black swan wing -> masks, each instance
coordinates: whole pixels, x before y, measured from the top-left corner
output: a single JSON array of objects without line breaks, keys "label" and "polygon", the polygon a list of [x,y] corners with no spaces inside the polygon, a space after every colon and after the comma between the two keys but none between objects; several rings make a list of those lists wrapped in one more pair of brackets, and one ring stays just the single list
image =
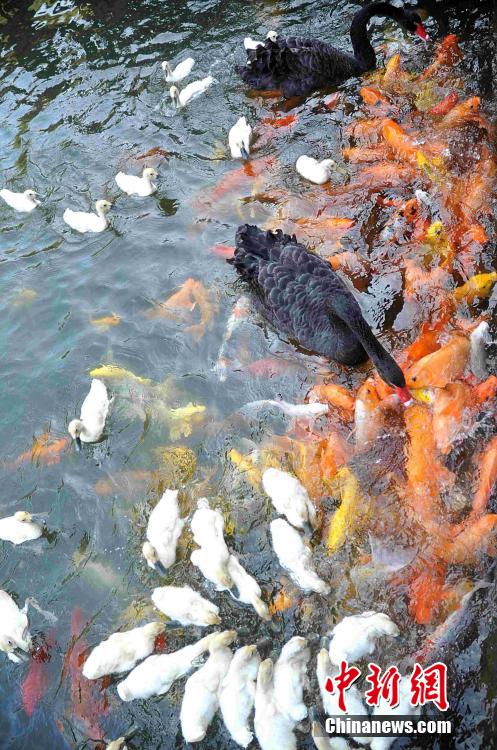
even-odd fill
[{"label": "black swan wing", "polygon": [[[235,257],[230,261],[252,288],[261,311],[276,329],[283,332],[307,349],[348,364],[355,364],[367,358],[362,346],[347,324],[347,303],[363,318],[358,305],[352,294],[326,261],[312,253],[294,237],[280,232],[265,232],[256,227],[245,225],[237,231]],[[335,305],[344,313],[344,317],[335,313]]]},{"label": "black swan wing", "polygon": [[268,41],[250,52],[247,66],[238,66],[237,71],[248,84],[257,89],[268,88],[281,88],[286,97],[306,94],[314,89],[339,82],[359,72],[359,66],[352,56],[340,51],[328,44],[317,40],[298,37],[279,38],[276,42]]}]

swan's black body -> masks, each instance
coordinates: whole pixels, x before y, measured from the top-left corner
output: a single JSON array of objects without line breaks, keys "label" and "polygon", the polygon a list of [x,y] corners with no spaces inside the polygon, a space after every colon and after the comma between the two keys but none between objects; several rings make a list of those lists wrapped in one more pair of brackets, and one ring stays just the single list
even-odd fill
[{"label": "swan's black body", "polygon": [[281,89],[285,97],[307,94],[319,88],[337,84],[376,67],[376,56],[367,34],[367,24],[373,16],[388,16],[397,21],[400,25],[413,33],[419,33],[422,28],[419,17],[414,11],[395,7],[386,2],[379,2],[366,6],[357,12],[352,22],[350,33],[354,54],[347,54],[322,41],[297,37],[266,39],[265,43],[254,50],[247,50],[247,65],[235,68],[247,84],[256,89]]},{"label": "swan's black body", "polygon": [[237,230],[235,256],[228,260],[251,287],[260,311],[275,329],[284,333],[305,348],[346,365],[356,365],[371,358],[385,382],[399,389],[405,389],[405,380],[401,369],[373,334],[355,298],[327,261],[312,253],[293,236],[285,235],[279,230],[275,232],[264,231],[255,226],[243,225]]}]

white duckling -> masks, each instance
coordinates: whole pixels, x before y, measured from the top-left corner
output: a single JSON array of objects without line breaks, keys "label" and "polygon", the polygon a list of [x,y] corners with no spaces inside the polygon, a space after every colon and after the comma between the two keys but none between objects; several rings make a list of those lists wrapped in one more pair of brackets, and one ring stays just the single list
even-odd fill
[{"label": "white duckling", "polygon": [[192,517],[191,525],[194,541],[201,547],[191,552],[191,562],[200,569],[203,575],[216,586],[217,591],[232,589],[233,583],[228,568],[230,554],[224,539],[224,520],[222,515],[219,511],[210,509],[206,498],[200,498],[197,504],[197,509]]},{"label": "white duckling", "polygon": [[288,473],[275,468],[269,468],[264,473],[262,479],[263,488],[271,500],[277,512],[285,516],[290,523],[295,527],[303,530],[309,527],[314,528],[316,524],[316,511],[305,488],[297,478]]},{"label": "white duckling", "polygon": [[[412,717],[420,715],[420,707],[413,707],[411,704],[411,688],[410,679],[406,676],[402,676],[399,683],[399,704],[393,708],[390,706],[388,701],[380,697],[379,705],[374,708],[373,712],[373,716],[383,716],[381,717],[398,716]],[[371,742],[371,750],[388,750],[395,741],[396,737],[388,737],[375,737]]]},{"label": "white duckling", "polygon": [[368,611],[358,615],[346,617],[335,626],[332,631],[333,637],[330,644],[329,653],[332,664],[340,666],[342,660],[353,663],[365,656],[371,655],[375,650],[377,638],[386,635],[396,637],[400,632],[396,624],[386,614]]},{"label": "white duckling", "polygon": [[188,57],[177,65],[172,69],[168,61],[163,61],[161,64],[162,69],[166,74],[166,82],[176,83],[179,82],[188,76],[194,66],[195,61],[192,57]]},{"label": "white duckling", "polygon": [[211,86],[214,81],[213,77],[209,75],[203,79],[195,81],[189,84],[183,89],[180,91],[174,84],[170,89],[170,96],[176,108],[181,108],[207,90]]},{"label": "white duckling", "polygon": [[[254,50],[260,46],[264,46],[265,42],[260,40],[255,40],[250,37],[244,37],[244,46],[245,50]],[[266,38],[270,40],[274,43],[277,41],[278,35],[279,34],[275,31],[272,30],[267,33]]]},{"label": "white duckling", "polygon": [[144,659],[152,654],[156,638],[164,629],[164,624],[159,622],[154,622],[126,631],[113,634],[93,649],[85,662],[82,672],[87,679],[93,680],[107,675],[124,673],[134,668],[137,662]]},{"label": "white duckling", "polygon": [[153,602],[156,607],[172,620],[178,621],[182,625],[190,625],[203,626],[216,625],[220,623],[219,608],[214,604],[189,587],[163,586],[154,589],[151,596]]},{"label": "white duckling", "polygon": [[261,659],[256,646],[247,644],[236,651],[230,664],[227,674],[222,683],[219,698],[222,717],[225,725],[234,741],[243,748],[247,748],[253,738],[253,734],[249,727],[249,719],[254,706],[255,694],[255,683]]},{"label": "white duckling", "polygon": [[40,201],[36,199],[37,194],[34,190],[28,189],[22,192],[15,192],[5,188],[0,190],[0,197],[11,207],[20,212],[30,212],[40,205]]},{"label": "white duckling", "polygon": [[315,184],[323,184],[329,181],[332,173],[332,169],[336,166],[334,161],[331,159],[327,159],[320,161],[305,155],[301,155],[296,162],[296,170],[303,178]]},{"label": "white duckling", "polygon": [[176,557],[176,547],[185,522],[180,516],[178,501],[178,491],[166,489],[161,498],[150,514],[147,527],[147,540],[141,549],[149,567],[159,570],[163,573],[174,564]]},{"label": "white duckling", "polygon": [[256,580],[244,569],[235,555],[231,554],[229,558],[228,567],[228,572],[234,585],[238,591],[238,601],[252,606],[260,617],[265,620],[269,620],[270,616],[268,608],[261,598],[262,593],[259,585]]},{"label": "white duckling", "polygon": [[125,193],[129,195],[136,195],[142,197],[148,196],[156,192],[158,186],[152,181],[158,177],[158,173],[154,168],[148,167],[144,167],[141,177],[120,172],[115,176],[115,180],[119,188]]},{"label": "white duckling", "polygon": [[270,526],[273,548],[281,566],[288,571],[295,583],[305,591],[313,591],[323,594],[329,593],[330,589],[329,585],[318,576],[313,567],[311,550],[307,547],[298,531],[283,519],[276,519],[271,522]]},{"label": "white duckling", "polygon": [[[338,673],[338,668],[332,664],[327,650],[324,648],[319,651],[317,658],[316,674],[320,693],[325,713],[329,716],[335,716],[343,714],[357,716],[367,716],[368,713],[360,692],[356,685],[352,685],[347,689],[346,696],[346,711],[341,710],[338,703],[338,694],[336,690],[333,694],[325,690],[325,686],[328,677],[334,678]],[[364,737],[353,737],[354,740],[360,744],[369,744],[371,739]]]},{"label": "white duckling", "polygon": [[183,736],[186,742],[193,743],[203,740],[210,724],[219,707],[219,693],[221,684],[228,671],[233,655],[228,646],[236,639],[236,631],[232,630],[216,634],[209,647],[209,657],[204,665],[188,678],[185,685],[184,695],[180,712],[180,721]]},{"label": "white duckling", "polygon": [[112,203],[106,200],[98,200],[95,204],[95,213],[89,212],[74,211],[71,209],[65,209],[63,216],[63,220],[73,229],[81,233],[86,233],[91,232],[95,233],[104,231],[108,225],[108,221],[107,214],[112,207]]},{"label": "white duckling", "polygon": [[68,426],[69,435],[74,439],[78,450],[81,446],[81,441],[87,443],[91,443],[99,441],[103,433],[109,408],[110,402],[105,384],[101,380],[93,378],[91,382],[90,390],[82,404],[80,418],[72,420]]},{"label": "white duckling", "polygon": [[303,701],[304,688],[308,686],[307,671],[307,666],[310,659],[310,651],[305,638],[295,636],[284,645],[274,667],[273,683],[276,700],[280,709],[290,721],[296,724],[307,717],[307,709]]},{"label": "white duckling", "polygon": [[32,649],[32,641],[29,629],[28,618],[26,612],[27,605],[21,610],[6,591],[0,589],[0,650],[4,652],[11,661],[18,663],[26,659],[26,654],[30,653]]},{"label": "white duckling", "polygon": [[297,746],[296,738],[293,732],[293,723],[280,710],[276,701],[273,681],[274,667],[272,659],[266,659],[260,665],[257,677],[255,700],[255,711],[254,726],[256,736],[262,750],[296,750]]},{"label": "white duckling", "polygon": [[43,532],[43,528],[32,520],[33,516],[28,511],[17,511],[14,515],[0,519],[0,540],[9,541],[16,545],[20,544],[26,541],[34,540],[40,537]]},{"label": "white duckling", "polygon": [[209,647],[213,638],[219,633],[212,633],[192,644],[168,654],[151,655],[129,673],[125,680],[119,683],[117,687],[118,694],[122,700],[127,702],[136,699],[145,699],[155,695],[162,695],[168,692],[173,683],[185,676],[194,668],[195,662]]},{"label": "white duckling", "polygon": [[229,132],[228,141],[232,157],[236,159],[240,158],[247,159],[250,153],[250,145],[252,134],[252,128],[244,116],[239,118],[237,122],[232,127]]}]

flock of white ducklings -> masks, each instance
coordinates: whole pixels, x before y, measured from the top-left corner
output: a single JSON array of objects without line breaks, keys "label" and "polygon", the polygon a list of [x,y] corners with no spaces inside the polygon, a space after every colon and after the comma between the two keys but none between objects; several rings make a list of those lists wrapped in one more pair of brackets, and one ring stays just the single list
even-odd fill
[{"label": "flock of white ducklings", "polygon": [[[230,648],[238,636],[235,630],[216,631],[172,653],[153,654],[156,638],[168,625],[164,622],[153,622],[127,631],[114,633],[91,651],[84,664],[83,675],[91,681],[111,674],[123,678],[117,685],[117,693],[124,702],[166,694],[174,682],[188,675],[179,718],[185,742],[194,743],[203,740],[218,710],[235,744],[247,748],[255,735],[262,750],[297,750],[295,729],[308,730],[302,724],[309,715],[303,696],[310,685],[307,673],[311,652],[307,639],[295,635],[283,647],[277,660],[261,659],[257,644],[243,645],[234,652]],[[272,546],[281,566],[303,591],[328,594],[330,586],[315,572],[311,550],[303,534],[316,526],[316,512],[307,492],[296,477],[273,467],[263,473],[263,487],[279,517],[270,522]],[[251,606],[262,620],[272,619],[257,580],[248,573],[224,540],[224,520],[220,510],[211,508],[206,498],[200,498],[189,522],[196,547],[189,559],[218,593],[226,590],[235,601]],[[342,660],[353,663],[372,654],[380,637],[400,635],[396,624],[385,614],[371,611],[345,618],[332,629],[329,648],[322,648],[317,655],[316,675],[324,711],[329,715],[340,714],[337,695],[325,691],[326,679],[336,675]],[[177,542],[188,519],[180,517],[178,490],[167,489],[149,516],[142,552],[149,567],[164,575],[176,561]],[[209,627],[221,625],[220,608],[189,586],[170,586],[155,587],[151,595],[152,604],[169,619],[183,626]],[[26,658],[32,648],[26,606],[21,610],[7,592],[0,590],[0,647],[14,663]],[[94,378],[78,419],[72,420],[67,429],[76,442],[97,442],[102,438],[111,401],[104,383]],[[11,517],[0,519],[0,539],[18,544],[41,537],[43,529],[28,512],[18,511]],[[344,750],[349,747],[345,739],[327,737],[318,721],[312,721],[312,735],[318,750]],[[400,704],[394,710],[382,702],[374,713],[415,714],[409,702],[408,681],[402,678]],[[350,714],[367,716],[367,709],[356,687],[347,692]],[[371,745],[372,750],[388,750],[395,738],[355,738],[358,743]],[[125,745],[125,736],[119,745],[109,745],[116,750]],[[254,709],[253,730],[250,720]]]},{"label": "flock of white ducklings", "polygon": [[[230,647],[238,637],[235,630],[214,632],[172,653],[153,654],[156,637],[167,626],[162,622],[153,622],[125,632],[115,633],[95,647],[84,663],[83,674],[89,681],[109,675],[127,675],[116,687],[123,702],[166,694],[175,681],[192,673],[186,681],[180,717],[184,740],[193,743],[202,740],[218,710],[234,742],[245,749],[253,739],[250,718],[255,708],[253,729],[262,750],[294,750],[298,744],[294,730],[309,716],[303,693],[310,686],[307,673],[311,651],[306,639],[295,635],[284,645],[277,660],[262,660],[256,644],[242,646],[233,653]],[[327,595],[331,587],[315,572],[311,550],[303,533],[315,528],[317,514],[305,488],[294,476],[272,467],[263,473],[263,486],[279,516],[269,524],[273,548],[281,566],[302,590]],[[271,620],[259,585],[225,544],[223,514],[210,508],[208,500],[201,497],[190,521],[196,548],[191,554],[191,561],[217,591],[226,591],[240,603],[252,606],[261,619]],[[345,618],[333,628],[329,650],[322,647],[317,656],[316,674],[324,711],[329,715],[341,714],[336,695],[325,691],[326,678],[335,675],[342,660],[352,663],[372,654],[380,636],[398,636],[399,629],[385,613],[368,612]],[[142,552],[148,566],[163,574],[176,562],[176,545],[187,520],[180,517],[177,490],[167,490],[150,514]],[[221,624],[219,608],[190,587],[164,586],[153,589],[151,597],[154,606],[170,619],[184,626],[208,627]],[[27,658],[32,648],[26,605],[21,610],[7,592],[0,590],[0,649],[15,663]],[[104,382],[94,378],[78,418],[71,421],[67,429],[77,445],[101,441],[111,402]],[[0,539],[17,545],[41,537],[44,529],[28,511],[20,511],[0,520]],[[98,200],[93,214],[65,209],[63,220],[77,232],[102,232],[108,225],[109,200]],[[146,166],[141,177],[120,172],[114,177],[119,188],[128,195],[149,196],[157,190],[157,170]],[[228,142],[233,159],[248,159],[251,150],[252,128],[244,116],[229,131]],[[330,158],[320,162],[308,156],[300,156],[295,165],[301,177],[321,185],[329,180],[335,163]],[[209,88],[215,79],[210,76],[186,85],[180,92],[174,84],[169,93],[176,107],[182,107]],[[34,189],[18,193],[2,188],[0,197],[16,211],[29,212],[41,204]],[[312,721],[312,734],[317,750],[344,750],[349,747],[345,738],[327,738],[318,722]],[[322,404],[293,405],[278,401],[263,401],[250,404],[276,406],[292,416],[301,415],[301,410],[318,415],[328,408]],[[189,57],[172,69],[168,62],[161,63],[168,82],[175,84],[189,76],[195,62]],[[374,713],[414,714],[408,698],[408,681],[402,678],[400,705],[394,709],[382,703]],[[368,715],[359,691],[353,686],[347,693],[350,715]],[[375,750],[388,750],[395,738],[353,738]],[[108,744],[108,750],[121,750],[132,732]],[[246,49],[263,43],[245,38]]]},{"label": "flock of white ducklings", "polygon": [[[109,225],[108,214],[113,205],[110,201],[103,199],[95,201],[95,212],[75,211],[67,207],[63,214],[63,221],[74,230],[80,233],[98,233],[104,231]],[[158,177],[157,171],[151,167],[145,167],[140,176],[118,172],[114,179],[120,190],[127,195],[143,197],[150,196],[158,190],[155,181]],[[249,159],[254,131],[244,116],[240,117],[229,131],[228,140],[231,156],[235,159]],[[316,184],[323,184],[329,181],[336,164],[332,159],[319,160],[303,154],[296,161],[296,170],[305,179]],[[182,108],[205,91],[213,84],[215,79],[210,75],[192,82],[180,91],[176,85],[171,86],[170,95],[175,107]],[[0,191],[0,197],[12,208],[19,212],[29,213],[42,204],[33,188],[18,193],[3,187]],[[161,64],[168,82],[180,82],[189,75],[194,65],[194,59],[190,57],[180,63],[173,69],[166,60]],[[264,43],[247,38],[244,43],[247,49]],[[268,32],[268,38],[276,33]]]}]

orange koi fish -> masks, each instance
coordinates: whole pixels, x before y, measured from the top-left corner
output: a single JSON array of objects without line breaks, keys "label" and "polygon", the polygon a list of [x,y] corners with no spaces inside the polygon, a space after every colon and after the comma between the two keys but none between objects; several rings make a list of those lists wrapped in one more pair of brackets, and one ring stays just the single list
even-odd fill
[{"label": "orange koi fish", "polygon": [[452,475],[442,464],[439,458],[433,428],[433,418],[430,410],[426,407],[416,403],[405,410],[405,419],[408,441],[406,459],[407,488],[405,494],[405,500],[412,510],[415,516],[415,520],[419,522],[429,534],[437,534],[439,530],[439,522],[442,512],[440,493],[443,485],[452,481]]},{"label": "orange koi fish", "polygon": [[494,158],[490,153],[482,157],[478,170],[473,173],[468,179],[461,183],[461,191],[460,196],[461,208],[464,216],[469,220],[480,212],[488,214],[491,210],[491,198],[496,186],[497,164]]},{"label": "orange koi fish", "polygon": [[459,97],[457,92],[451,92],[443,99],[435,105],[430,109],[428,110],[428,114],[439,116],[447,115],[455,106],[459,102]]},{"label": "orange koi fish", "polygon": [[472,515],[478,516],[486,512],[488,503],[492,489],[497,479],[497,436],[492,439],[478,460],[479,470],[478,484],[473,497],[472,508]]},{"label": "orange koi fish", "polygon": [[382,86],[386,91],[399,92],[399,93],[404,92],[406,84],[410,82],[411,76],[406,71],[402,69],[400,54],[395,54],[386,63],[382,80]]},{"label": "orange koi fish", "polygon": [[346,160],[352,163],[358,163],[380,161],[386,161],[389,157],[388,152],[385,146],[378,145],[380,146],[376,146],[364,147],[362,146],[343,148],[343,155]]},{"label": "orange koi fish", "polygon": [[480,404],[484,403],[487,400],[494,398],[497,393],[497,376],[491,375],[485,380],[481,383],[476,386],[474,390],[474,394],[476,401]]},{"label": "orange koi fish", "polygon": [[53,628],[48,635],[43,646],[38,647],[33,651],[27,675],[23,681],[21,689],[22,703],[23,708],[27,715],[31,716],[38,704],[50,687],[49,670],[47,666],[51,659],[51,650],[55,643],[55,631]]},{"label": "orange koi fish", "polygon": [[425,356],[409,368],[406,373],[406,380],[408,388],[415,388],[434,387],[443,388],[450,383],[461,378],[466,368],[470,352],[470,343],[467,338],[460,336],[454,336],[449,342],[434,352]]},{"label": "orange koi fish", "polygon": [[355,404],[354,424],[355,428],[355,444],[361,448],[376,437],[381,426],[375,413],[380,403],[380,399],[376,390],[373,378],[368,378],[361,386],[357,393]]},{"label": "orange koi fish", "polygon": [[434,620],[444,600],[444,588],[447,569],[447,565],[442,562],[435,562],[423,568],[410,584],[409,589],[409,611],[411,615],[418,624],[426,625]]},{"label": "orange koi fish", "polygon": [[423,328],[417,339],[404,350],[403,355],[403,359],[405,358],[406,363],[413,363],[434,352],[440,348],[439,339],[440,333],[436,330],[423,330]]},{"label": "orange koi fish", "polygon": [[465,523],[453,540],[442,539],[434,545],[435,554],[440,559],[452,564],[468,564],[475,561],[479,553],[495,554],[494,541],[494,536],[497,529],[497,514],[487,514]]},{"label": "orange koi fish", "polygon": [[158,156],[162,158],[166,158],[171,153],[160,147],[154,147],[145,153],[134,158],[138,160],[142,160],[147,159]]},{"label": "orange koi fish", "polygon": [[350,450],[345,440],[336,431],[330,431],[326,439],[322,441],[321,446],[320,459],[320,475],[325,488],[329,491],[331,482],[340,468],[346,465],[350,458]]},{"label": "orange koi fish", "polygon": [[463,418],[472,404],[471,389],[466,383],[449,383],[444,389],[437,389],[433,409],[433,427],[437,448],[443,454],[448,454],[454,441],[460,433]]},{"label": "orange koi fish", "polygon": [[438,124],[438,128],[445,130],[446,129],[451,129],[464,123],[475,119],[475,115],[478,111],[480,106],[480,98],[476,96],[473,96],[451,108]]},{"label": "orange koi fish", "polygon": [[345,132],[349,136],[355,139],[368,142],[372,145],[376,144],[381,134],[381,131],[384,119],[380,117],[381,118],[365,119],[358,120],[348,125]]},{"label": "orange koi fish", "polygon": [[462,53],[458,45],[457,36],[453,34],[445,37],[439,45],[437,49],[434,61],[425,70],[420,76],[418,80],[422,80],[430,77],[436,74],[441,68],[448,67],[455,65],[458,61],[462,59]]},{"label": "orange koi fish", "polygon": [[198,282],[194,279],[190,277],[181,285],[180,289],[145,313],[146,317],[152,320],[162,318],[176,318],[183,312],[191,312],[194,310],[196,303],[193,295],[193,291]]},{"label": "orange koi fish", "polygon": [[349,390],[342,386],[332,383],[327,383],[313,386],[307,395],[306,399],[311,403],[316,402],[327,402],[346,412],[354,412],[355,400]]},{"label": "orange koi fish", "polygon": [[20,454],[14,462],[6,464],[8,468],[13,468],[24,462],[29,461],[38,465],[42,464],[47,465],[55,464],[60,462],[62,457],[62,453],[69,447],[71,440],[67,437],[56,439],[50,442],[50,433],[47,431],[33,439],[33,444],[31,449]]},{"label": "orange koi fish", "polygon": [[244,369],[252,375],[258,377],[270,377],[287,373],[292,370],[292,364],[290,362],[272,357],[267,357],[248,364]]},{"label": "orange koi fish", "polygon": [[413,183],[416,178],[416,173],[409,165],[401,164],[389,161],[383,161],[376,164],[366,167],[356,175],[354,182],[349,184],[341,192],[339,188],[332,191],[336,194],[343,192],[350,192],[357,189],[368,189],[378,191],[390,187],[396,187],[400,186],[405,187]]},{"label": "orange koi fish", "polygon": [[219,257],[224,258],[229,258],[233,257],[235,249],[233,246],[229,246],[219,243],[209,248],[209,252]]},{"label": "orange koi fish", "polygon": [[370,107],[375,109],[377,111],[386,111],[392,109],[392,105],[389,99],[377,89],[369,86],[363,86],[359,92],[365,104]]},{"label": "orange koi fish", "polygon": [[100,717],[106,714],[109,708],[108,700],[100,694],[95,683],[86,679],[81,672],[87,653],[89,645],[82,635],[86,625],[81,608],[77,607],[73,611],[71,621],[71,641],[68,653],[68,664],[70,679],[71,709],[71,715],[83,728],[86,735],[95,739],[103,739],[104,735],[100,721]]},{"label": "orange koi fish", "polygon": [[227,194],[237,190],[250,183],[257,177],[274,168],[276,161],[274,157],[260,157],[262,158],[247,161],[241,166],[224,174],[208,195],[207,199],[202,199],[200,203],[212,203],[219,200]]},{"label": "orange koi fish", "polygon": [[412,164],[417,164],[417,154],[420,148],[415,142],[400,125],[391,119],[388,119],[383,122],[382,128],[382,132],[384,139],[397,156],[406,161]]},{"label": "orange koi fish", "polygon": [[262,119],[261,123],[277,129],[282,128],[287,128],[294,125],[298,120],[298,116],[294,114],[290,114],[283,117],[270,117]]}]

